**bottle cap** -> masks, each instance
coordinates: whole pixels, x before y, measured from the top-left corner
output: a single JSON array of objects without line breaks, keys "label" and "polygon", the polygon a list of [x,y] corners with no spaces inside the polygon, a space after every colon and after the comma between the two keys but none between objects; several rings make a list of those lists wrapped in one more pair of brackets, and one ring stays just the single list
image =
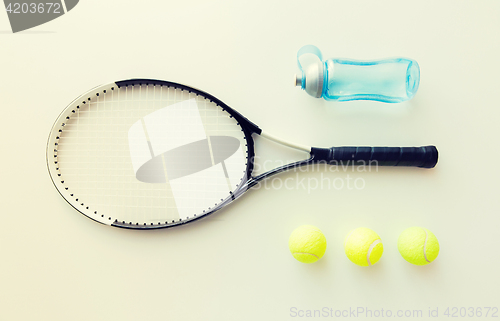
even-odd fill
[{"label": "bottle cap", "polygon": [[310,95],[317,98],[321,97],[323,93],[324,73],[324,64],[322,60],[322,55],[319,49],[311,44],[303,47],[298,51],[297,58],[298,65],[302,72],[301,76],[296,75],[295,80],[295,85],[300,86]]}]

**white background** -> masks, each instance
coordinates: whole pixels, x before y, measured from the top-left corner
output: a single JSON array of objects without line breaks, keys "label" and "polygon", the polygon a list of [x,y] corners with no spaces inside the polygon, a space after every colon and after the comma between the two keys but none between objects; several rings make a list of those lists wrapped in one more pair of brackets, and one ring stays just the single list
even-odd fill
[{"label": "white background", "polygon": [[[430,307],[443,315],[447,307],[500,307],[498,267],[500,263],[499,160],[500,1],[154,1],[109,1],[85,0],[63,17],[27,31],[12,35],[6,13],[0,13],[0,145],[2,149],[0,187],[0,320],[294,320],[290,308],[347,310],[363,307],[373,310],[422,310],[425,320]],[[215,95],[272,134],[302,144],[318,146],[349,145],[437,146],[441,156],[436,169],[386,168],[370,173],[317,171],[298,174],[304,180],[360,178],[366,183],[364,189],[318,189],[308,192],[307,188],[255,190],[211,218],[179,228],[146,232],[111,228],[94,222],[73,210],[56,192],[47,173],[45,157],[46,141],[54,120],[63,108],[79,95],[100,84],[133,77],[156,78],[188,84]],[[417,60],[421,69],[420,89],[413,100],[400,104],[365,102],[336,103],[315,99],[292,85],[297,50],[304,44],[316,44],[327,58],[373,59],[402,56]],[[436,261],[425,267],[412,266],[401,258],[396,247],[399,232],[413,225],[423,226],[436,233],[442,249]],[[363,226],[371,228],[381,236],[385,251],[379,263],[369,268],[355,266],[344,256],[343,239],[351,229]],[[329,245],[323,260],[311,265],[301,264],[290,255],[287,244],[291,231],[304,223],[318,226],[325,234]],[[284,173],[281,178],[296,178],[296,173]]]}]

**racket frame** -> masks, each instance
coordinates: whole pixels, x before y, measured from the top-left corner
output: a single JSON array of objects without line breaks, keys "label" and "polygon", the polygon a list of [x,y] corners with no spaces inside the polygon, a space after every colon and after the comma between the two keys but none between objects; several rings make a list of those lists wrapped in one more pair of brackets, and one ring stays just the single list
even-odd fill
[{"label": "racket frame", "polygon": [[[255,185],[261,180],[282,171],[305,164],[306,161],[289,164],[260,175],[254,178],[252,174],[254,166],[253,161],[255,156],[253,134],[261,135],[262,131],[258,126],[214,96],[198,89],[185,85],[167,81],[150,79],[131,79],[111,83],[95,87],[74,100],[60,113],[51,130],[47,144],[47,151],[46,155],[48,171],[56,189],[66,201],[76,210],[86,216],[102,224],[131,229],[154,229],[171,227],[185,224],[207,216],[219,210],[239,197],[247,190]],[[187,219],[166,223],[152,224],[133,224],[120,222],[108,215],[95,211],[88,215],[89,206],[74,196],[70,187],[65,185],[64,178],[59,169],[58,152],[58,144],[67,122],[71,119],[71,115],[77,113],[81,106],[85,106],[96,96],[108,93],[116,89],[135,85],[149,85],[171,87],[191,92],[213,102],[237,121],[243,132],[246,143],[247,155],[246,173],[241,182],[233,192],[216,206],[199,215],[194,216]],[[289,143],[269,135],[262,136],[284,145],[304,150],[310,151],[310,148]]]}]

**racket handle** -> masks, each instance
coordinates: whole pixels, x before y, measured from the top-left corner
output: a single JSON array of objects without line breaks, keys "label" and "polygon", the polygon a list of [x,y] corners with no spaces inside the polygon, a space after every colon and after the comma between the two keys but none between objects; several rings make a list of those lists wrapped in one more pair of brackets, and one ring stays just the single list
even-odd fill
[{"label": "racket handle", "polygon": [[407,166],[425,168],[434,168],[438,161],[438,149],[434,146],[426,146],[422,147],[343,147],[321,148],[312,148],[311,153],[314,162],[325,161],[332,164],[355,165],[364,164],[366,165],[371,164],[381,166]]}]

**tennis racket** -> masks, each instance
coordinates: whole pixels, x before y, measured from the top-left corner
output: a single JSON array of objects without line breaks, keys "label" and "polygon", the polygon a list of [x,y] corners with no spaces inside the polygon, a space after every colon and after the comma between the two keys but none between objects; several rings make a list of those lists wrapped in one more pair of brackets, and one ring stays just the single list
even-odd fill
[{"label": "tennis racket", "polygon": [[[49,136],[47,151],[47,162],[49,173],[56,188],[65,200],[79,212],[98,222],[117,227],[139,229],[156,229],[176,226],[195,221],[219,210],[235,200],[260,181],[274,174],[294,168],[319,163],[350,165],[373,163],[382,166],[406,166],[433,168],[438,161],[438,152],[435,146],[415,147],[344,147],[318,148],[289,143],[265,133],[256,125],[212,95],[194,88],[171,82],[146,79],[132,79],[107,84],[93,89],[73,101],[58,117]],[[257,176],[253,176],[254,142],[252,135],[258,135],[292,148],[308,152],[309,158],[279,167]]]}]

